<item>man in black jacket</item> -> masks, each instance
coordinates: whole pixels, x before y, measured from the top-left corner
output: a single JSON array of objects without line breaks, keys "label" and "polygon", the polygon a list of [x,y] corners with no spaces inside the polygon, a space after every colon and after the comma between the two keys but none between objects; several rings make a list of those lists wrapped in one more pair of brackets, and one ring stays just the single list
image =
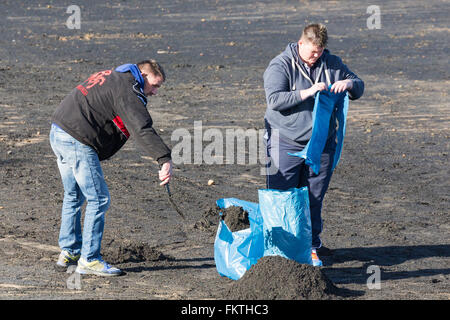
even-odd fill
[{"label": "man in black jacket", "polygon": [[[137,142],[161,167],[159,174],[161,185],[168,183],[172,174],[172,164],[170,150],[158,135],[152,126],[153,122],[146,108],[147,97],[155,95],[165,79],[165,74],[161,66],[154,60],[146,60],[136,64],[125,64],[113,70],[107,70],[95,73],[74,89],[61,103],[53,114],[50,135],[51,146],[57,158],[57,162],[64,187],[64,197],[59,242],[62,251],[56,264],[58,268],[65,270],[68,266],[77,264],[76,271],[82,274],[94,274],[102,276],[113,276],[121,274],[121,270],[110,265],[102,259],[100,253],[104,224],[104,216],[110,204],[110,196],[103,174],[100,161],[110,158],[123,146],[131,135]],[[81,206],[87,201],[83,230],[81,232]]]}]

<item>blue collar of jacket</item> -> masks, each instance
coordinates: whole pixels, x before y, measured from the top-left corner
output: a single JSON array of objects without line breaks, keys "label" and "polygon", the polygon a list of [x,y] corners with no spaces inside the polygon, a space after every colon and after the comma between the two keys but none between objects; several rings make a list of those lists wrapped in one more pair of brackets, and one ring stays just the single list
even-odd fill
[{"label": "blue collar of jacket", "polygon": [[115,71],[124,73],[125,72],[131,72],[134,77],[136,81],[135,86],[134,84],[133,89],[138,96],[144,104],[145,105],[147,104],[147,100],[145,96],[143,91],[145,83],[144,78],[143,78],[140,70],[137,66],[136,64],[131,64],[127,63],[129,64],[124,64],[116,68]]}]

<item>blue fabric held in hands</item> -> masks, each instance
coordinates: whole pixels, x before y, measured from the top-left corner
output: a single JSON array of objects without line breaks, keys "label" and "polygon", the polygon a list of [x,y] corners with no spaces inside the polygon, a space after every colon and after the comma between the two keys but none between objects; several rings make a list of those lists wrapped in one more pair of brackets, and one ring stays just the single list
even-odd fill
[{"label": "blue fabric held in hands", "polygon": [[340,160],[346,128],[346,121],[348,110],[349,100],[347,92],[339,93],[337,94],[330,91],[331,86],[330,84],[327,91],[318,92],[315,97],[315,103],[312,118],[312,133],[311,138],[303,150],[295,153],[287,153],[290,155],[300,157],[305,159],[305,163],[311,167],[314,173],[318,174],[320,169],[320,160],[328,135],[331,115],[336,109],[336,117],[338,122],[337,139],[337,145],[332,169],[334,170]]}]

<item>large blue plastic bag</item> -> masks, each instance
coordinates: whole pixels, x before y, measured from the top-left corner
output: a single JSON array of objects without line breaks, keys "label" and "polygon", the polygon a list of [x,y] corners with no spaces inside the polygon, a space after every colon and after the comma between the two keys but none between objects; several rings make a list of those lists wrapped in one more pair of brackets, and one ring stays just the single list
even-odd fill
[{"label": "large blue plastic bag", "polygon": [[214,244],[214,257],[217,271],[220,275],[229,277],[230,279],[237,280],[241,278],[245,272],[263,256],[264,247],[262,229],[262,221],[258,204],[234,198],[227,198],[225,199],[220,199],[216,201],[217,206],[221,208],[227,208],[231,206],[238,206],[243,208],[248,214],[250,224],[250,228],[234,232],[231,231],[223,220],[220,220]]},{"label": "large blue plastic bag", "polygon": [[277,255],[306,264],[312,264],[311,254],[312,244],[312,237],[308,187],[301,188],[293,188],[286,191],[271,189],[262,189],[258,190],[259,200],[259,207],[263,222],[264,252],[264,256],[273,256]]}]

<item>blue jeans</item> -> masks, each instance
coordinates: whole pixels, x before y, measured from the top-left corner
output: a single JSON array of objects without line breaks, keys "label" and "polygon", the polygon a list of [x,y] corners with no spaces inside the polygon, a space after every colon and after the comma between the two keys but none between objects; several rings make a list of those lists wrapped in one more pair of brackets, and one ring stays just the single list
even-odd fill
[{"label": "blue jeans", "polygon": [[329,138],[324,148],[320,161],[321,163],[319,173],[315,174],[311,168],[305,164],[305,160],[299,157],[288,155],[288,153],[295,153],[300,151],[304,148],[290,144],[278,135],[272,135],[270,129],[268,129],[267,150],[267,155],[269,159],[268,168],[271,168],[266,175],[266,183],[268,189],[286,190],[293,188],[308,187],[310,206],[312,237],[312,248],[320,248],[322,244],[320,237],[323,227],[323,221],[321,215],[323,200],[331,179],[332,173],[332,169],[336,147],[336,142],[334,138]]},{"label": "blue jeans", "polygon": [[[94,149],[78,141],[56,125],[52,124],[50,135],[50,144],[57,158],[57,163],[61,176],[64,189],[64,197],[62,209],[62,214],[59,238],[59,245],[62,250],[66,250],[73,255],[81,254],[84,259],[90,261],[101,258],[100,254],[104,225],[105,214],[110,204],[110,197],[98,156]],[[81,229],[81,209],[86,199],[87,201],[84,220],[83,231]]]}]

